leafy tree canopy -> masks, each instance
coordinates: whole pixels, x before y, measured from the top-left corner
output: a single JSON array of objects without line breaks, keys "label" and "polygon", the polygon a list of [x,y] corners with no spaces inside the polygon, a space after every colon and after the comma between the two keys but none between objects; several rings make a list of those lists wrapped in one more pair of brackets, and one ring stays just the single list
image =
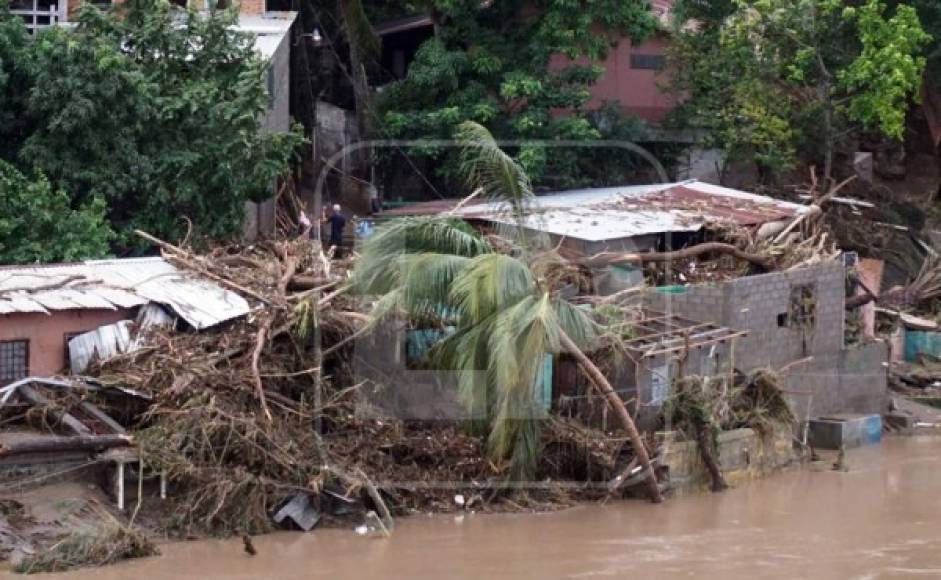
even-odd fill
[{"label": "leafy tree canopy", "polygon": [[911,98],[917,96],[926,60],[922,53],[930,38],[921,25],[915,9],[900,3],[890,12],[881,0],[850,2],[839,0],[736,0],[711,6],[692,0],[682,3],[683,13],[697,17],[699,25],[679,33],[674,44],[675,89],[690,97],[683,108],[686,122],[693,121],[707,127],[714,142],[732,158],[753,160],[768,173],[790,167],[800,153],[807,161],[823,164],[829,176],[834,155],[845,140],[867,129],[898,140],[903,136],[905,115]]},{"label": "leafy tree canopy", "polygon": [[[615,41],[624,35],[640,41],[654,32],[657,22],[650,12],[648,2],[640,0],[573,0],[507,1],[482,3],[478,0],[437,0],[427,3],[436,23],[436,35],[421,46],[404,79],[387,86],[380,103],[380,126],[385,136],[403,138],[452,138],[458,124],[470,120],[486,126],[499,139],[600,139],[600,133],[579,110],[589,99],[588,88],[604,71],[598,65],[572,64],[558,70],[549,70],[550,58],[555,54],[601,60]],[[534,147],[524,147],[517,158],[534,181],[544,173],[553,153]],[[553,109],[573,109],[577,113],[565,116],[552,116]],[[450,165],[453,175],[459,174],[457,162]]]},{"label": "leafy tree canopy", "polygon": [[116,230],[142,228],[173,240],[185,228],[182,217],[190,219],[200,234],[221,238],[238,232],[244,200],[270,197],[276,178],[287,170],[301,139],[298,133],[265,135],[258,129],[269,104],[265,79],[267,66],[254,51],[252,38],[231,28],[236,13],[222,12],[209,15],[175,9],[163,0],[132,0],[108,13],[86,6],[74,30],[55,27],[43,30],[34,41],[26,41],[26,31],[15,16],[0,13],[0,111],[17,121],[0,125],[0,154],[23,168],[43,172],[57,189],[66,191],[76,207],[102,195],[108,205],[108,218]]},{"label": "leafy tree canopy", "polygon": [[72,209],[68,193],[51,187],[48,180],[41,176],[34,180],[30,180],[9,163],[0,160],[0,263],[25,263],[63,261],[103,257],[107,255],[113,234],[105,218],[105,203],[100,197],[92,199],[78,209]]}]

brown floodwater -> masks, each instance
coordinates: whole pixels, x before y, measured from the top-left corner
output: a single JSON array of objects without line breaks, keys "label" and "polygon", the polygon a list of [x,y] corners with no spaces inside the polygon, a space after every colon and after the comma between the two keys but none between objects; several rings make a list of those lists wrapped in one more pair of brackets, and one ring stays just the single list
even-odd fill
[{"label": "brown floodwater", "polygon": [[849,472],[830,471],[828,463],[789,471],[718,494],[693,495],[670,499],[660,506],[638,501],[582,506],[556,513],[526,514],[420,516],[399,519],[391,539],[356,536],[352,529],[323,529],[308,534],[281,533],[255,539],[258,556],[245,555],[240,541],[202,541],[162,546],[163,556],[53,576],[62,580],[163,579],[256,579],[365,578],[435,580],[445,578],[651,578],[696,577],[729,579],[880,578],[941,578],[941,437],[891,438],[882,445],[848,452]]}]

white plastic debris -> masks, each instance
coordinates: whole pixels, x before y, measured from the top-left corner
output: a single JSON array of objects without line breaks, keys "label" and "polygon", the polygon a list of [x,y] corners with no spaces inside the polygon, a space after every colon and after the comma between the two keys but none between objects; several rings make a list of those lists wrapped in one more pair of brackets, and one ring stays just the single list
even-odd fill
[{"label": "white plastic debris", "polygon": [[465,504],[465,499],[464,495],[460,494],[456,494],[454,497],[454,501],[457,506],[462,508]]},{"label": "white plastic debris", "polygon": [[354,529],[355,533],[359,535],[365,535],[369,533],[369,529],[367,525],[363,524],[361,524]]}]

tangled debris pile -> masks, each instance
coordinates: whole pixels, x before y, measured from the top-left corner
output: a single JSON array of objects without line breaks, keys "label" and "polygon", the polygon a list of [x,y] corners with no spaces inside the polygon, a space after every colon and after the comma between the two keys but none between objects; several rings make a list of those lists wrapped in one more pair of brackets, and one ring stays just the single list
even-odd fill
[{"label": "tangled debris pile", "polygon": [[[151,407],[136,419],[132,431],[146,463],[167,475],[171,488],[165,526],[172,531],[222,535],[265,532],[273,528],[272,513],[299,493],[310,497],[322,516],[349,510],[349,506],[399,514],[417,510],[454,509],[455,481],[482,504],[501,499],[499,471],[486,460],[485,441],[450,423],[384,420],[363,416],[360,384],[351,384],[351,339],[367,329],[368,319],[344,291],[351,260],[330,260],[315,241],[303,240],[217,248],[204,256],[151,238],[176,266],[211,278],[255,302],[249,317],[197,333],[152,329],[144,348],[97,363],[89,372],[100,384],[127,386],[151,396]],[[602,433],[560,427],[545,430],[544,477],[564,479],[574,473],[588,472],[601,481],[611,477],[625,444]],[[548,492],[544,497],[516,498],[506,508],[555,497]]]}]

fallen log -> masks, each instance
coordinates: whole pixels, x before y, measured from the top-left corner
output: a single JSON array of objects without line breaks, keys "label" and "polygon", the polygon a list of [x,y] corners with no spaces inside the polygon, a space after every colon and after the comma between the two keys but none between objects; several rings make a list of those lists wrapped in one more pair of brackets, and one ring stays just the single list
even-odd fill
[{"label": "fallen log", "polygon": [[34,453],[62,452],[73,451],[102,451],[110,448],[131,446],[133,442],[132,436],[115,434],[111,435],[54,436],[46,437],[38,437],[9,442],[0,444],[0,458],[5,457]]},{"label": "fallen log", "polygon": [[697,257],[704,254],[713,253],[728,255],[753,264],[765,269],[770,269],[773,265],[772,258],[762,255],[746,252],[733,245],[720,242],[707,242],[701,244],[673,251],[663,252],[633,253],[621,253],[603,252],[590,257],[582,261],[587,265],[608,265],[622,263],[658,263]]},{"label": "fallen log", "polygon": [[295,275],[290,280],[287,289],[291,291],[301,291],[310,290],[331,284],[332,280],[325,277],[305,275]]},{"label": "fallen log", "polygon": [[265,417],[270,424],[274,420],[271,413],[266,400],[264,387],[259,367],[261,354],[267,342],[267,338],[272,326],[273,319],[270,316],[262,322],[257,333],[255,346],[253,350],[251,361],[251,370],[257,396],[262,410]]},{"label": "fallen log", "polygon": [[91,434],[91,430],[74,416],[66,411],[57,407],[48,399],[30,386],[23,385],[18,388],[19,395],[36,406],[47,409],[58,422],[66,426],[77,435],[84,435]]}]

